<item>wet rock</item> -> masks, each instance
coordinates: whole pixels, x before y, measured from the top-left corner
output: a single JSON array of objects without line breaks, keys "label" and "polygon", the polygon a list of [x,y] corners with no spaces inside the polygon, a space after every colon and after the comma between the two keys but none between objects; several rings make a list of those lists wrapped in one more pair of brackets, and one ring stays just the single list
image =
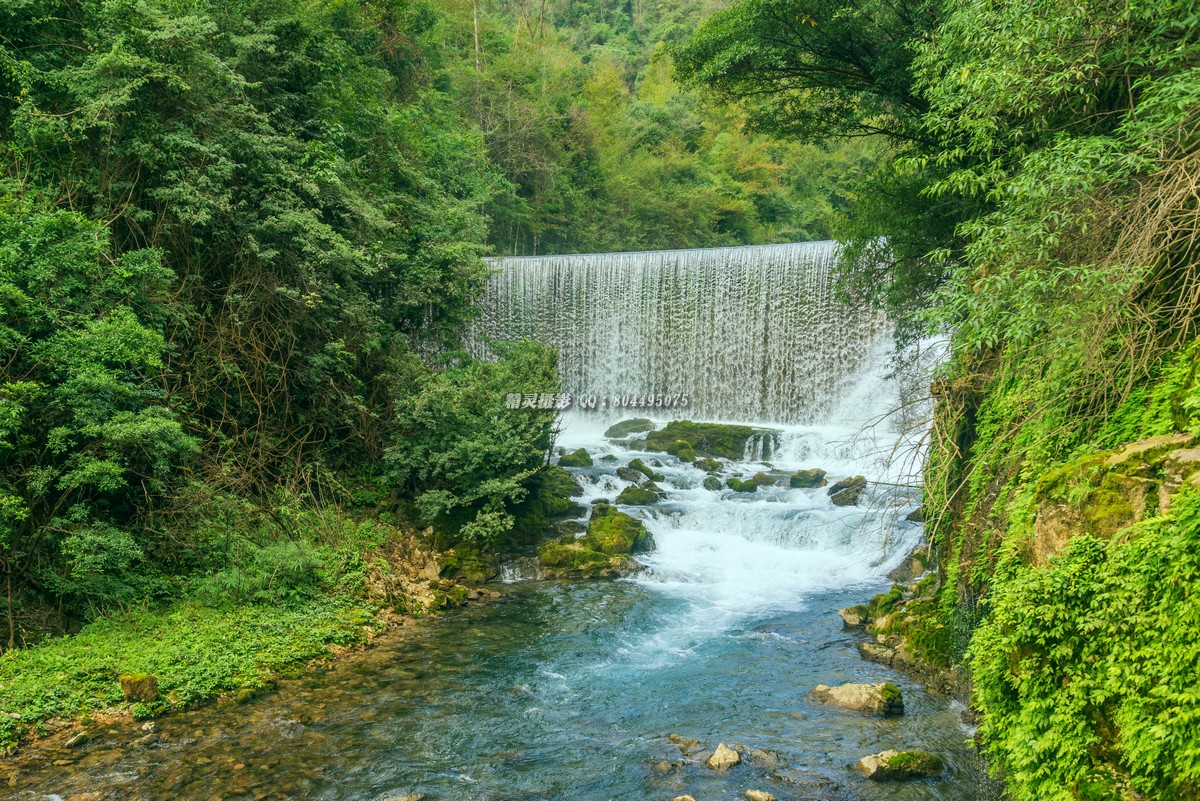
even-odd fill
[{"label": "wet rock", "polygon": [[765,749],[750,749],[748,754],[751,764],[760,767],[771,769],[780,767],[783,763],[783,758],[779,753]]},{"label": "wet rock", "polygon": [[851,629],[856,629],[863,628],[869,622],[868,611],[866,605],[859,604],[841,609],[838,613],[843,622],[844,628]]},{"label": "wet rock", "polygon": [[940,775],[944,771],[944,766],[940,758],[930,752],[917,750],[900,752],[895,750],[888,750],[880,753],[863,757],[854,767],[867,778],[876,781],[902,780]]},{"label": "wet rock", "polygon": [[684,736],[672,733],[668,735],[668,739],[680,747],[681,751],[685,754],[692,754],[702,749],[702,744],[698,739]]},{"label": "wet rock", "polygon": [[604,433],[605,438],[621,438],[626,437],[632,434],[652,431],[655,426],[654,422],[646,418],[634,418],[619,422],[609,427]]},{"label": "wet rock", "polygon": [[650,432],[646,438],[647,447],[651,450],[673,453],[672,449],[679,442],[687,443],[695,455],[731,459],[741,459],[745,453],[747,440],[755,434],[755,429],[746,426],[718,423],[700,423],[685,420],[669,422],[663,429]]},{"label": "wet rock", "polygon": [[65,747],[70,748],[78,747],[87,743],[91,740],[91,735],[86,731],[80,731],[69,738],[64,743]]},{"label": "wet rock", "polygon": [[789,485],[793,488],[819,488],[827,485],[826,475],[826,471],[818,468],[802,469],[792,474],[789,479]]},{"label": "wet rock", "polygon": [[726,483],[729,488],[737,492],[752,493],[757,491],[759,484],[753,480],[743,480],[736,477],[730,477]]},{"label": "wet rock", "polygon": [[663,759],[654,762],[651,766],[652,773],[661,774],[667,774],[681,767],[683,763],[678,761],[672,761]]},{"label": "wet rock", "polygon": [[719,772],[723,772],[734,766],[738,765],[741,761],[741,757],[736,751],[721,743],[717,747],[714,753],[705,762],[706,766]]},{"label": "wet rock", "polygon": [[156,723],[152,721],[147,721],[139,728],[143,731],[149,733],[154,733],[158,731],[158,727]]},{"label": "wet rock", "polygon": [[754,789],[746,790],[743,796],[750,801],[777,801],[776,796],[766,791]]},{"label": "wet rock", "polygon": [[647,482],[643,486],[627,486],[616,498],[616,503],[626,505],[649,505],[657,502],[661,496],[653,482]]},{"label": "wet rock", "polygon": [[882,717],[903,714],[903,701],[901,691],[893,684],[887,681],[875,684],[847,684],[836,687],[819,685],[812,691],[811,696],[815,701],[838,708]]},{"label": "wet rock", "polygon": [[138,749],[157,744],[162,741],[162,735],[155,733],[151,733],[131,741],[128,746],[131,749]]},{"label": "wet rock", "polygon": [[896,649],[885,646],[876,642],[866,641],[858,643],[858,650],[861,657],[867,660],[888,666],[892,665],[895,659],[896,653]]},{"label": "wet rock", "polygon": [[905,516],[905,520],[910,522],[925,523],[925,511],[924,506],[921,506],[911,512]]},{"label": "wet rock", "polygon": [[253,701],[256,695],[255,691],[250,688],[242,688],[237,691],[234,699],[237,704],[245,704]]},{"label": "wet rock", "polygon": [[380,801],[425,801],[426,797],[424,794],[416,793],[418,794],[409,794],[401,796],[390,796],[383,799]]},{"label": "wet rock", "polygon": [[842,479],[829,488],[828,493],[834,506],[847,506],[856,505],[866,488],[867,483],[864,476],[859,475]]},{"label": "wet rock", "polygon": [[628,467],[640,473],[652,481],[664,481],[665,477],[660,473],[648,466],[639,458],[635,458],[629,462]]},{"label": "wet rock", "polygon": [[721,469],[722,463],[718,460],[706,457],[696,459],[693,463],[694,466],[709,473],[717,472]]},{"label": "wet rock", "polygon": [[558,463],[562,467],[589,467],[593,465],[593,461],[588,451],[584,448],[580,448],[575,451],[561,456]]},{"label": "wet rock", "polygon": [[775,478],[769,474],[761,471],[754,474],[751,480],[758,484],[760,486],[774,486],[776,482]]},{"label": "wet rock", "polygon": [[721,480],[715,476],[709,475],[704,478],[702,486],[707,490],[714,491],[719,491],[722,487]]},{"label": "wet rock", "polygon": [[672,799],[672,801],[697,801],[694,797],[690,795],[680,795],[682,796],[677,796]]},{"label": "wet rock", "polygon": [[621,479],[635,484],[641,482],[644,477],[639,471],[627,466],[619,466],[616,471],[617,476]]},{"label": "wet rock", "polygon": [[140,673],[136,674],[123,674],[118,677],[125,700],[132,701],[150,702],[158,699],[158,681],[156,677],[149,674]]}]

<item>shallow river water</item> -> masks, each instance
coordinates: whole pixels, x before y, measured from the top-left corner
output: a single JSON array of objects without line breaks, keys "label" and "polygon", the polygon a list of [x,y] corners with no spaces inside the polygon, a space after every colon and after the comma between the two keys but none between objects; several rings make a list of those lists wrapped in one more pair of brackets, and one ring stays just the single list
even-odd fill
[{"label": "shallow river water", "polygon": [[[504,598],[415,624],[382,638],[375,646],[246,705],[217,705],[159,720],[159,742],[129,747],[144,732],[119,727],[79,751],[70,765],[46,765],[23,775],[11,793],[22,799],[73,797],[147,799],[386,799],[421,793],[430,801],[670,799],[686,792],[700,801],[734,801],[748,789],[765,789],[781,799],[982,801],[996,796],[969,746],[960,706],[926,694],[918,683],[856,655],[861,633],[845,632],[835,611],[887,588],[884,575],[920,536],[919,527],[902,519],[914,500],[880,483],[858,507],[833,507],[825,491],[766,487],[752,495],[702,489],[703,472],[667,457],[623,449],[586,429],[566,436],[564,445],[589,444],[597,465],[580,473],[587,491],[582,501],[613,497],[623,485],[614,468],[634,456],[661,460],[669,496],[654,508],[640,509],[658,544],[640,577],[616,582],[520,581],[497,585]],[[797,431],[777,443],[769,464],[782,471],[820,464],[834,477],[870,469],[888,473],[864,446],[826,430]],[[904,716],[879,720],[821,707],[805,697],[816,684],[892,680],[905,692]],[[890,748],[924,748],[940,754],[948,766],[944,777],[913,782],[871,783],[849,767],[860,757]],[[668,733],[699,739],[709,750],[721,742],[777,752],[778,765],[744,764],[721,776],[681,754]],[[768,465],[736,465],[746,476]]]}]

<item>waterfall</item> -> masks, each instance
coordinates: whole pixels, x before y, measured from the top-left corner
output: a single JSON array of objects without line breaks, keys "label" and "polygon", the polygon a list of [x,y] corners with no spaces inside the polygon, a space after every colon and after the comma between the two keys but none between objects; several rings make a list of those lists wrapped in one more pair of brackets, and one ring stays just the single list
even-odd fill
[{"label": "waterfall", "polygon": [[[645,252],[508,258],[495,259],[482,314],[468,344],[472,356],[487,357],[486,339],[531,338],[557,348],[564,389],[576,399],[595,397],[611,404],[611,397],[680,396],[669,415],[712,420],[748,420],[786,424],[812,424],[829,419],[883,343],[889,339],[887,322],[867,309],[844,307],[835,300],[830,276],[837,254],[835,242]],[[603,417],[633,416],[651,411],[625,405]]]}]

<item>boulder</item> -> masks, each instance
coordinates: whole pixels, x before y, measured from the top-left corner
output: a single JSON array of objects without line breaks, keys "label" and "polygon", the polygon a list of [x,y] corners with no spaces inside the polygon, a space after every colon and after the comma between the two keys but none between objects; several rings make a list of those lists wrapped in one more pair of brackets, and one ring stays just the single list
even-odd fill
[{"label": "boulder", "polygon": [[681,751],[685,754],[691,754],[701,750],[702,746],[700,740],[672,733],[668,735],[668,739],[680,747]]},{"label": "boulder", "polygon": [[88,743],[91,739],[91,735],[86,731],[80,731],[73,735],[65,741],[64,746],[67,748],[74,748]]},{"label": "boulder", "polygon": [[828,493],[833,504],[837,506],[849,506],[857,504],[866,487],[867,483],[864,476],[859,475],[842,479],[829,488]]},{"label": "boulder", "polygon": [[868,609],[866,605],[859,604],[841,609],[838,613],[843,622],[844,628],[851,629],[863,628],[869,621]]},{"label": "boulder", "polygon": [[656,503],[661,497],[657,487],[653,482],[646,482],[643,486],[627,486],[616,498],[617,504],[632,505],[644,505]]},{"label": "boulder", "polygon": [[777,801],[777,798],[772,794],[766,791],[754,789],[746,790],[743,796],[750,801]]},{"label": "boulder", "polygon": [[673,798],[672,801],[697,801],[694,797],[690,795],[681,795]]},{"label": "boulder", "polygon": [[847,684],[836,687],[819,685],[812,691],[811,696],[815,701],[838,708],[882,717],[903,714],[902,692],[891,682],[882,682],[875,684]]},{"label": "boulder", "polygon": [[799,470],[790,476],[789,483],[792,488],[819,488],[827,485],[826,475],[826,471],[817,468]]},{"label": "boulder", "polygon": [[775,478],[769,474],[761,471],[754,474],[751,480],[760,485],[761,486],[774,486],[776,482]]},{"label": "boulder", "polygon": [[748,754],[751,764],[768,769],[772,769],[781,767],[783,763],[783,757],[778,753],[774,751],[763,749],[750,749]]},{"label": "boulder", "polygon": [[637,470],[627,466],[619,466],[616,470],[616,474],[621,479],[636,484],[644,480],[644,475]]},{"label": "boulder", "polygon": [[139,674],[123,674],[118,677],[125,700],[129,701],[150,702],[158,699],[158,679],[150,674],[137,673]]},{"label": "boulder", "polygon": [[697,458],[692,465],[709,473],[720,471],[722,464],[719,460],[707,457]]},{"label": "boulder", "polygon": [[640,458],[635,458],[629,462],[628,467],[633,470],[643,475],[647,478],[653,481],[664,481],[665,477],[660,473],[647,466]]},{"label": "boulder", "polygon": [[605,438],[621,438],[626,437],[632,434],[646,432],[653,430],[655,425],[651,420],[644,418],[634,418],[619,422],[609,427],[604,433]]},{"label": "boulder", "polygon": [[721,480],[715,476],[709,475],[704,478],[703,483],[704,489],[712,491],[719,491],[722,487]]},{"label": "boulder", "polygon": [[747,440],[755,433],[755,429],[745,426],[720,423],[700,423],[685,420],[669,422],[663,429],[650,432],[646,438],[647,449],[674,453],[673,448],[680,447],[674,444],[681,441],[688,443],[696,455],[740,460],[745,452]]},{"label": "boulder", "polygon": [[855,768],[867,778],[876,781],[900,780],[935,776],[941,774],[944,769],[942,760],[930,752],[918,750],[906,751],[888,750],[864,757],[856,763]]},{"label": "boulder", "polygon": [[584,448],[579,448],[573,452],[564,454],[559,459],[558,466],[565,467],[589,467],[593,465],[593,461],[588,451]]},{"label": "boulder", "polygon": [[593,507],[586,534],[578,539],[571,534],[544,543],[539,550],[538,562],[547,578],[572,577],[611,578],[632,575],[641,567],[631,558],[630,554],[653,549],[653,539],[640,521],[601,501]]},{"label": "boulder", "polygon": [[741,757],[736,751],[721,743],[717,747],[713,754],[706,760],[706,766],[716,771],[723,772],[734,766],[738,765],[741,761]]},{"label": "boulder", "polygon": [[732,490],[739,492],[753,493],[757,491],[759,484],[753,480],[743,480],[736,477],[730,477],[726,482],[728,487]]}]

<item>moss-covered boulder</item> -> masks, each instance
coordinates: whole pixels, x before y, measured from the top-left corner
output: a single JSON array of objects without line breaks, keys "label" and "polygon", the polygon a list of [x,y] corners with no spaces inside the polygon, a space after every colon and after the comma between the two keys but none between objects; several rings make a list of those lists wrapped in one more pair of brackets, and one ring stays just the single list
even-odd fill
[{"label": "moss-covered boulder", "polygon": [[722,487],[722,482],[718,477],[711,475],[704,477],[703,484],[704,489],[712,491],[719,491]]},{"label": "moss-covered boulder", "polygon": [[827,485],[826,475],[826,471],[818,468],[802,469],[795,472],[789,479],[789,485],[793,488],[819,488]]},{"label": "moss-covered boulder", "polygon": [[867,778],[876,781],[887,781],[922,778],[940,775],[945,768],[941,759],[928,751],[919,750],[905,751],[887,750],[861,759],[854,767]]},{"label": "moss-covered boulder", "polygon": [[589,467],[593,465],[593,461],[591,456],[585,448],[579,448],[573,452],[562,455],[559,459],[558,466],[565,467]]},{"label": "moss-covered boulder", "polygon": [[751,493],[757,492],[759,485],[755,480],[745,480],[735,477],[730,477],[726,482],[728,487],[736,492]]},{"label": "moss-covered boulder", "polygon": [[640,483],[645,477],[643,473],[626,465],[622,465],[616,469],[617,476],[623,480],[635,483]]},{"label": "moss-covered boulder", "polygon": [[708,473],[712,473],[720,471],[723,463],[718,460],[708,457],[704,457],[694,460],[692,465]]},{"label": "moss-covered boulder", "polygon": [[755,434],[755,429],[747,426],[719,423],[699,423],[687,420],[670,422],[664,428],[647,433],[646,443],[647,449],[679,454],[671,448],[680,449],[676,443],[681,441],[689,444],[696,455],[729,459],[741,459],[745,452],[747,440]]},{"label": "moss-covered boulder", "polygon": [[158,699],[159,690],[157,677],[143,673],[134,674],[121,674],[118,678],[125,700],[139,702],[151,702]]},{"label": "moss-covered boulder", "polygon": [[867,485],[865,477],[859,475],[845,478],[837,482],[829,488],[828,493],[832,502],[836,506],[849,506],[857,504]]},{"label": "moss-covered boulder", "polygon": [[640,486],[633,485],[625,488],[616,498],[617,504],[632,505],[645,505],[652,504],[661,499],[660,489],[652,482],[646,482]]},{"label": "moss-covered boulder", "polygon": [[461,544],[438,555],[439,577],[447,579],[459,579],[474,583],[481,583],[489,580],[499,575],[499,570],[493,559],[474,546]]},{"label": "moss-covered boulder", "polygon": [[597,504],[592,510],[587,533],[580,541],[583,546],[608,555],[619,555],[636,553],[652,549],[652,538],[641,522],[637,519],[608,504]]},{"label": "moss-covered boulder", "polygon": [[653,546],[653,540],[640,521],[604,502],[594,505],[585,536],[577,538],[570,534],[544,543],[539,550],[538,561],[547,578],[612,578],[629,575],[637,571],[639,566],[630,556],[635,553],[650,550]]},{"label": "moss-covered boulder", "polygon": [[761,471],[754,474],[751,480],[758,484],[760,486],[774,486],[776,483],[776,478],[767,473]]},{"label": "moss-covered boulder", "polygon": [[639,458],[635,458],[629,462],[628,467],[639,472],[652,481],[664,481],[665,479],[662,473],[657,472],[647,465]]},{"label": "moss-covered boulder", "polygon": [[608,438],[621,438],[626,437],[632,434],[646,432],[653,430],[655,426],[654,422],[645,418],[635,418],[619,422],[611,426],[604,432],[604,436]]},{"label": "moss-covered boulder", "polygon": [[538,560],[545,576],[549,578],[579,577],[588,578],[610,578],[623,574],[624,567],[618,559],[583,546],[572,537],[549,541],[543,544],[539,551]]}]

